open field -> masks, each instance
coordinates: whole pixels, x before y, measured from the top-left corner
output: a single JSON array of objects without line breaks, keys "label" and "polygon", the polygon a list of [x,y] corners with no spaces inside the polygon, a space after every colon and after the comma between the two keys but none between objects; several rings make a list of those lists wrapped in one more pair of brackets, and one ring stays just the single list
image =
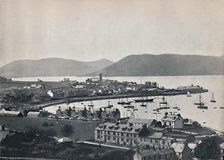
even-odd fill
[{"label": "open field", "polygon": [[[26,131],[32,128],[49,129],[55,129],[55,132],[56,130],[58,136],[62,136],[61,129],[64,125],[69,124],[73,126],[74,132],[70,137],[71,138],[74,140],[89,140],[94,139],[94,130],[96,127],[100,122],[101,121],[94,121],[88,122],[90,121],[72,120],[64,120],[60,119],[57,121],[56,119],[40,118],[32,118],[24,117],[26,118],[10,117],[1,117],[0,115],[0,125],[3,125],[13,130],[24,131]],[[52,124],[54,125],[45,127],[43,125],[46,121],[49,125]]]}]

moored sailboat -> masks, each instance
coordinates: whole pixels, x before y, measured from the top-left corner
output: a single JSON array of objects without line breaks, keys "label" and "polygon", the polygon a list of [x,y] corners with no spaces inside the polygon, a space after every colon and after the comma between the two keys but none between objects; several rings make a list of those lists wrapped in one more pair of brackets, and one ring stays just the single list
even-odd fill
[{"label": "moored sailboat", "polygon": [[187,93],[187,97],[191,97],[191,95],[189,91]]},{"label": "moored sailboat", "polygon": [[164,96],[163,97],[161,102],[158,103],[163,104],[168,104]]},{"label": "moored sailboat", "polygon": [[203,101],[202,103],[201,93],[199,96],[199,102],[195,102],[194,104],[198,106],[196,107],[199,109],[208,109],[208,105],[207,107]]},{"label": "moored sailboat", "polygon": [[204,105],[204,104],[201,99],[201,93],[199,96],[199,102],[196,102],[193,104],[198,105]]},{"label": "moored sailboat", "polygon": [[210,102],[215,103],[216,101],[214,97],[214,94],[212,92],[212,100],[211,98]]}]

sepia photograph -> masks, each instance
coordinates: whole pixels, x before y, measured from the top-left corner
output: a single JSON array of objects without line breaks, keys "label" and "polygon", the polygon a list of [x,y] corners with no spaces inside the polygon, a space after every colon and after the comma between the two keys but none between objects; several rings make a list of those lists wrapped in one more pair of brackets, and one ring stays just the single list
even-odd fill
[{"label": "sepia photograph", "polygon": [[224,160],[224,0],[78,0],[0,0],[0,159],[5,160]]}]

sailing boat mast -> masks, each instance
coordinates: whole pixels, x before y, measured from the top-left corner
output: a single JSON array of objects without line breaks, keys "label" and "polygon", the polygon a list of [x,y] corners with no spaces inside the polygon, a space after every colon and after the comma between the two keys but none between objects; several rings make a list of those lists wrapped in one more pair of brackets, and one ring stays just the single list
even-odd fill
[{"label": "sailing boat mast", "polygon": [[212,92],[212,100],[211,98],[210,102],[215,103],[216,101],[214,97],[214,94]]}]

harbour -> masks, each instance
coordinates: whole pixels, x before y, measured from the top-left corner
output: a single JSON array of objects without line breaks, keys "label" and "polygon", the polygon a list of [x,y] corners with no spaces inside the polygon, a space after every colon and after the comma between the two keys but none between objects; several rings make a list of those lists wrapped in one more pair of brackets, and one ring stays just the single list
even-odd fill
[{"label": "harbour", "polygon": [[[223,131],[222,120],[222,116],[224,112],[221,108],[224,106],[223,101],[224,97],[223,84],[222,82],[223,76],[222,75],[206,76],[182,76],[172,77],[174,76],[156,77],[106,77],[106,79],[109,79],[121,81],[133,81],[138,83],[142,83],[146,81],[155,81],[159,84],[168,88],[175,88],[179,86],[188,86],[192,84],[196,84],[204,87],[209,90],[208,92],[201,94],[202,98],[206,105],[208,105],[208,110],[199,109],[193,104],[198,101],[200,94],[192,94],[191,93],[192,97],[188,97],[185,95],[169,96],[165,96],[169,106],[171,107],[170,111],[179,112],[183,115],[192,119],[196,120],[204,125],[218,130]],[[138,106],[142,103],[136,104],[138,103],[133,103],[138,110],[136,114],[144,118],[149,118],[151,117],[156,118],[158,115],[158,119],[162,117],[163,113],[168,110],[161,110],[162,114],[153,114],[153,110],[159,107],[159,102],[162,101],[162,96],[158,96],[158,98],[154,99],[153,103],[147,103],[147,107],[142,107]],[[81,102],[66,104],[67,103],[62,104],[52,105],[46,108],[48,111],[54,112],[57,110],[59,105],[65,109],[69,106],[75,106],[79,108],[83,108],[83,107],[91,102],[87,100],[81,104]],[[128,115],[129,117],[131,113],[125,109],[120,105],[116,104],[123,98],[115,98],[111,97],[110,101],[116,108],[120,109],[122,113],[121,116]],[[94,105],[94,107],[99,108],[108,105],[108,99],[98,100],[97,101],[91,100]],[[48,80],[57,81],[62,79],[65,77],[37,77],[44,80]],[[68,77],[72,80],[84,81],[86,77]],[[217,102],[215,103],[210,102],[211,98],[211,92],[215,95]],[[133,97],[128,99],[128,101],[133,101],[139,97]],[[179,111],[174,107],[180,107],[181,110]],[[33,77],[28,80],[33,80],[38,79]],[[23,80],[26,78],[20,78],[14,80]],[[171,81],[174,77],[175,81]],[[215,106],[218,109],[214,109]],[[210,116],[211,114],[216,116]]]},{"label": "harbour", "polygon": [[224,39],[223,35],[224,21],[221,20],[224,14],[224,2],[207,0],[203,1],[188,0],[167,2],[162,0],[129,0],[115,1],[111,0],[95,1],[88,0],[82,1],[74,0],[58,1],[46,0],[40,1],[18,0],[14,3],[8,0],[0,0],[0,33],[1,37],[0,52],[0,159],[32,159],[99,160],[224,160],[224,127],[223,123],[224,107],[224,60],[223,49]]}]

